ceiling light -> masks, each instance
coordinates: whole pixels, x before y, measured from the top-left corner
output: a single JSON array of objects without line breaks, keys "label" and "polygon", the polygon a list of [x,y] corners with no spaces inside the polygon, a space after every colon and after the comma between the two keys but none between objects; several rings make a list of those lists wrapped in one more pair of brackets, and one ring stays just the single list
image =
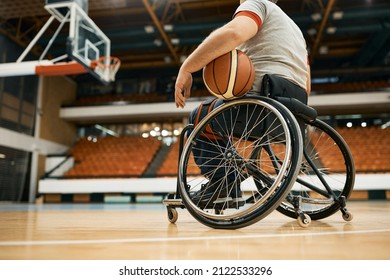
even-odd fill
[{"label": "ceiling light", "polygon": [[180,39],[178,38],[173,38],[170,40],[173,45],[178,45],[180,43]]},{"label": "ceiling light", "polygon": [[311,15],[312,20],[315,21],[320,21],[322,19],[322,15],[319,13],[315,13]]},{"label": "ceiling light", "polygon": [[162,45],[162,41],[160,39],[156,39],[153,41],[156,46],[160,47]]},{"label": "ceiling light", "polygon": [[321,46],[319,49],[319,53],[322,54],[327,54],[328,52],[328,46]]},{"label": "ceiling light", "polygon": [[337,20],[341,20],[343,17],[344,13],[341,11],[337,11],[333,13],[333,19]]},{"label": "ceiling light", "polygon": [[336,27],[328,27],[327,29],[327,33],[330,34],[335,34],[337,29]]},{"label": "ceiling light", "polygon": [[307,30],[307,33],[312,36],[313,34],[314,36],[317,32],[317,30],[315,28],[311,28]]},{"label": "ceiling light", "polygon": [[173,25],[169,24],[165,24],[167,25],[164,25],[164,30],[168,32],[174,31],[173,30]]},{"label": "ceiling light", "polygon": [[151,130],[150,132],[150,136],[155,137],[157,136],[157,132],[155,130]]},{"label": "ceiling light", "polygon": [[144,27],[145,32],[149,34],[154,33],[154,26],[150,25],[148,25]]}]

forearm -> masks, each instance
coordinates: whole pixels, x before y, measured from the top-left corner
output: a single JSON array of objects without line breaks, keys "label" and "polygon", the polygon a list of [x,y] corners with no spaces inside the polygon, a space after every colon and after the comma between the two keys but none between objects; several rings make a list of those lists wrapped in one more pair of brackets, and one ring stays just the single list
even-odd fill
[{"label": "forearm", "polygon": [[222,29],[224,30],[217,30],[210,34],[187,59],[183,62],[182,69],[183,69],[191,73],[193,73],[200,70],[211,61],[216,58],[226,53],[235,48],[238,44],[234,41],[229,38],[233,37],[228,33],[232,33],[228,30]]}]

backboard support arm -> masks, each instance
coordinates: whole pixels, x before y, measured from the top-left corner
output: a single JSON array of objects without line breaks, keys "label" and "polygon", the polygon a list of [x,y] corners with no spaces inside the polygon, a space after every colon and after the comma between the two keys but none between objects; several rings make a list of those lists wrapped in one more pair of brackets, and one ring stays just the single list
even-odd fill
[{"label": "backboard support arm", "polygon": [[[93,76],[105,84],[115,80],[115,75],[119,68],[120,64],[120,60],[110,55],[111,44],[110,40],[87,14],[86,10],[82,9],[78,3],[74,2],[60,2],[58,3],[48,4],[44,7],[51,15],[50,17],[15,62],[9,63],[0,63],[0,77],[32,75],[54,76],[55,75],[69,75],[80,74],[89,72]],[[38,60],[34,61],[24,61],[26,57],[54,21],[54,19],[58,20],[60,24],[55,31],[46,45]],[[63,54],[51,59],[45,59],[54,42],[63,28],[65,23],[69,23],[69,33],[67,34],[66,49]]]},{"label": "backboard support arm", "polygon": [[44,33],[51,24],[55,18],[53,15],[52,15],[41,29],[38,33],[33,39],[20,56],[17,60],[16,62],[22,62],[23,60],[31,50],[34,46],[36,43]]}]

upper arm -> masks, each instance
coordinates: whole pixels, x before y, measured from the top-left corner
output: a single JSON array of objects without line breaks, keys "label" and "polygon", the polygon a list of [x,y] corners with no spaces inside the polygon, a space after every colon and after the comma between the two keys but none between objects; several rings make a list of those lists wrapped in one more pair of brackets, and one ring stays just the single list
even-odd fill
[{"label": "upper arm", "polygon": [[225,28],[234,30],[235,32],[235,36],[237,36],[239,40],[239,44],[243,43],[248,40],[255,36],[258,31],[259,26],[258,26],[257,22],[252,19],[251,17],[245,16],[235,16],[229,23],[225,25]]}]

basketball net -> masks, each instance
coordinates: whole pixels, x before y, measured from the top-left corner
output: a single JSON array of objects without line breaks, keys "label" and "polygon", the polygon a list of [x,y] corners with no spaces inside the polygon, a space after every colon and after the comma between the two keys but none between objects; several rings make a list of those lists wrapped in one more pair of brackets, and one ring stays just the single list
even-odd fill
[{"label": "basketball net", "polygon": [[92,62],[91,66],[98,75],[103,77],[107,80],[113,81],[115,80],[115,76],[120,67],[121,63],[120,59],[116,57],[110,56],[105,56],[101,57],[97,60]]}]

